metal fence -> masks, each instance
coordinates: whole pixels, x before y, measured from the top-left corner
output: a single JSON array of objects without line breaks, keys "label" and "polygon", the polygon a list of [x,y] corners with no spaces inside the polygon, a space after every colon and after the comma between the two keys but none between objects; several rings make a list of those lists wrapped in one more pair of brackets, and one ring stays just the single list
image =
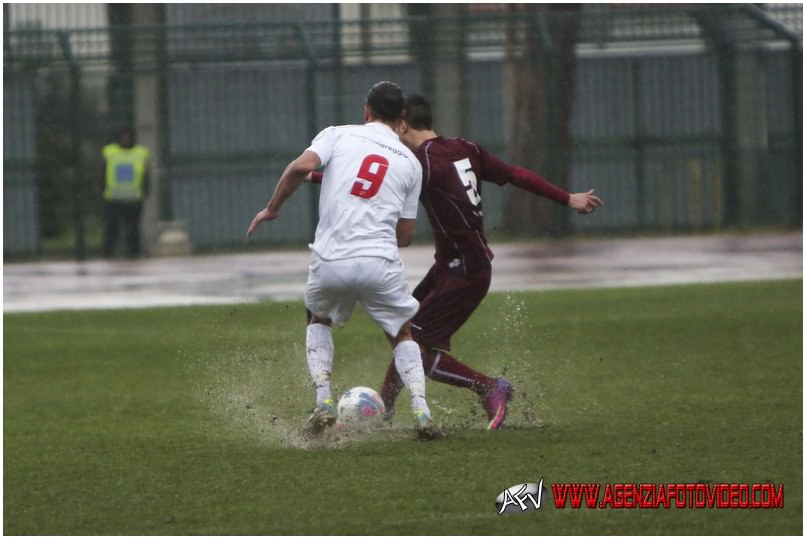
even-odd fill
[{"label": "metal fence", "polygon": [[[437,130],[446,135],[471,137],[505,158],[512,157],[513,120],[521,113],[512,106],[513,75],[528,38],[552,26],[552,12],[468,14],[460,17],[341,20],[331,11],[299,12],[297,21],[202,24],[221,9],[204,12],[169,4],[158,16],[160,23],[66,30],[11,30],[4,32],[4,253],[45,253],[46,237],[73,234],[78,257],[98,251],[91,231],[100,221],[100,148],[119,125],[132,124],[155,155],[156,191],[144,224],[156,232],[158,221],[182,221],[195,248],[243,247],[246,223],[267,198],[285,164],[307,146],[314,134],[327,125],[360,122],[364,93],[374,81],[397,80],[407,92],[425,92],[437,106]],[[580,12],[572,93],[570,191],[595,187],[607,202],[607,210],[572,222],[572,231],[670,231],[799,225],[802,219],[802,57],[800,19],[792,16],[784,24],[753,5],[627,9],[587,8]],[[308,186],[288,203],[283,218],[259,234],[257,244],[302,244],[312,239],[316,218],[316,187]],[[490,185],[483,190],[488,231],[503,231],[507,197],[519,196],[513,189]],[[440,29],[428,41],[434,48],[426,58],[419,48],[424,29]],[[428,235],[428,225],[422,218],[418,235]]]}]

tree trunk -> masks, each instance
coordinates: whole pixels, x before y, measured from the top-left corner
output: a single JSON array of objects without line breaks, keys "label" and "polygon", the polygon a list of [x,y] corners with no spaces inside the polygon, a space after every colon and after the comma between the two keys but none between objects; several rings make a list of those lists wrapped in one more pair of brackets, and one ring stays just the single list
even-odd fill
[{"label": "tree trunk", "polygon": [[[512,43],[522,51],[518,57],[511,58],[513,103],[511,158],[513,163],[534,171],[560,187],[568,189],[571,163],[571,132],[570,128],[575,64],[575,49],[579,24],[579,5],[527,4],[513,9],[524,10],[525,35],[521,40],[513,39]],[[569,211],[542,197],[528,196],[513,189],[507,202],[505,226],[511,233],[544,234],[559,235],[570,230]],[[517,51],[510,50],[510,54],[516,57]]]}]

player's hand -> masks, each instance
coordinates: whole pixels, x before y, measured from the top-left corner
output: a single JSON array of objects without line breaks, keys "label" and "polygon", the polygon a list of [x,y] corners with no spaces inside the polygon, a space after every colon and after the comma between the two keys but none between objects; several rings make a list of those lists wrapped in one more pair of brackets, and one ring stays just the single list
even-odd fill
[{"label": "player's hand", "polygon": [[575,193],[570,195],[568,205],[577,211],[577,213],[584,214],[592,213],[600,206],[604,205],[604,202],[597,196],[593,194],[594,190],[592,189],[587,192],[581,193]]},{"label": "player's hand", "polygon": [[265,208],[259,212],[258,212],[250,224],[247,231],[247,237],[250,237],[259,224],[264,221],[270,221],[276,219],[278,216],[277,212],[270,211],[268,208]]}]

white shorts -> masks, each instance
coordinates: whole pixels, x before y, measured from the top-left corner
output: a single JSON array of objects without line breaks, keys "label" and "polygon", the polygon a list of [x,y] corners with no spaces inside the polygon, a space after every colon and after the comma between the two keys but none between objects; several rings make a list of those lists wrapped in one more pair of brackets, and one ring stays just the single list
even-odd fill
[{"label": "white shorts", "polygon": [[305,295],[305,306],[319,318],[327,318],[341,326],[350,318],[356,303],[360,303],[370,318],[383,328],[386,333],[394,337],[398,334],[403,324],[411,319],[419,308],[419,303],[408,291],[408,285],[403,265],[400,260],[393,261],[378,257],[357,257],[333,261],[323,260],[313,252],[309,269]]}]

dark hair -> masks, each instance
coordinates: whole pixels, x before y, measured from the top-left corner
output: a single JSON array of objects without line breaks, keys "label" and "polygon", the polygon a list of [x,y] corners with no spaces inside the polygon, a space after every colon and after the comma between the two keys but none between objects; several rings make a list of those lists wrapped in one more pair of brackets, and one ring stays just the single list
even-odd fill
[{"label": "dark hair", "polygon": [[433,122],[430,102],[421,95],[415,94],[411,94],[405,98],[405,119],[411,128],[418,130],[429,130],[433,129]]},{"label": "dark hair", "polygon": [[385,81],[377,83],[371,87],[367,95],[366,102],[373,114],[375,116],[385,121],[393,121],[400,118],[404,109],[404,101],[402,92],[399,86],[393,82]]},{"label": "dark hair", "polygon": [[133,140],[136,135],[134,128],[127,126],[123,126],[116,131],[115,134],[116,139],[120,139],[123,135],[128,134]]}]

